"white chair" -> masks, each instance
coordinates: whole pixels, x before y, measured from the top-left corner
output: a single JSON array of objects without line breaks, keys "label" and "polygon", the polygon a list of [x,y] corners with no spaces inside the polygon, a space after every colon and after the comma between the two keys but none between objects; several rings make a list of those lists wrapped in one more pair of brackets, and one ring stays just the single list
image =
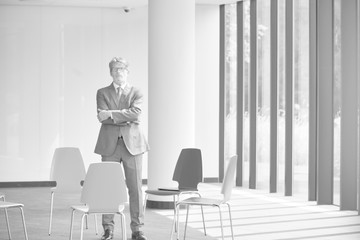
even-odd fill
[{"label": "white chair", "polygon": [[[207,206],[218,207],[220,216],[221,231],[222,235],[222,239],[224,239],[223,226],[222,216],[221,209],[221,205],[227,205],[229,213],[230,223],[231,229],[232,239],[234,239],[232,223],[230,204],[228,202],[231,196],[232,190],[235,184],[235,176],[237,160],[237,156],[232,156],[227,167],[226,174],[225,174],[221,190],[221,194],[223,194],[223,199],[217,199],[198,197],[192,197],[178,202],[176,207],[178,208],[182,205],[185,205],[187,209],[186,218],[185,228],[184,233],[184,240],[186,236],[186,230],[188,218],[189,208],[190,205],[203,206]],[[177,239],[179,239],[179,230],[177,234]],[[177,209],[177,214],[179,211]],[[176,223],[179,224],[179,221]]]},{"label": "white chair", "polygon": [[[7,210],[6,208],[4,209],[5,213],[5,218],[7,226],[8,233],[9,237],[9,239],[11,239],[11,235],[9,223]],[[5,194],[4,194],[0,192],[0,200],[1,198],[3,202],[7,201],[5,199]]]},{"label": "white chair", "polygon": [[73,226],[74,212],[78,211],[82,212],[81,231],[80,239],[83,240],[83,228],[85,215],[94,214],[118,214],[121,216],[121,220],[123,237],[122,239],[126,239],[126,231],[125,216],[123,212],[125,203],[128,202],[128,195],[123,171],[120,163],[114,162],[102,162],[100,163],[94,163],[90,165],[86,175],[81,195],[81,202],[85,205],[71,206],[72,210],[70,232],[70,240],[72,239]]},{"label": "white chair", "polygon": [[[79,148],[73,147],[63,147],[61,148],[57,148],[54,153],[52,163],[50,177],[50,181],[56,181],[56,187],[51,188],[51,204],[50,208],[49,231],[49,235],[51,234],[52,222],[53,215],[54,193],[76,193],[80,194],[81,190],[81,181],[83,181],[86,173],[84,164],[82,156],[80,152]],[[96,230],[97,233],[97,227]]]},{"label": "white chair", "polygon": [[25,239],[28,240],[28,237],[26,227],[24,214],[23,209],[24,204],[16,203],[6,202],[5,199],[5,195],[1,193],[0,194],[0,199],[3,199],[3,201],[0,201],[0,209],[4,209],[5,213],[7,227],[9,239],[13,238],[11,236],[11,235],[8,216],[7,210],[10,208],[19,208],[21,213],[23,226],[24,229]]}]

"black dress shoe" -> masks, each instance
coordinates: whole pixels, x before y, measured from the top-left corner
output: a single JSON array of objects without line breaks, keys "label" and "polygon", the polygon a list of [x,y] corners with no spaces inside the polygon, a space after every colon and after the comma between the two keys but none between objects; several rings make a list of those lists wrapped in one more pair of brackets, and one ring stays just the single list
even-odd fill
[{"label": "black dress shoe", "polygon": [[101,236],[101,240],[109,240],[113,239],[113,231],[109,229],[106,229],[102,237]]},{"label": "black dress shoe", "polygon": [[144,233],[140,231],[135,231],[137,232],[133,232],[132,235],[132,239],[137,240],[147,240],[147,239],[144,235]]}]

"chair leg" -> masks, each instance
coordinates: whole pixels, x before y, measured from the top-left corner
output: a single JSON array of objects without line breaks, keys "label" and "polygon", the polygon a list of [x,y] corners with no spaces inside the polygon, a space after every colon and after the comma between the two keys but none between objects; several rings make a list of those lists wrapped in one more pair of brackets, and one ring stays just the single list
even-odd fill
[{"label": "chair leg", "polygon": [[173,198],[174,202],[174,212],[173,223],[171,231],[170,239],[172,239],[173,234],[178,232],[178,228],[177,224],[178,218],[178,209],[177,202],[174,194]]},{"label": "chair leg", "polygon": [[173,234],[174,234],[174,230],[176,226],[176,216],[174,216],[172,227],[171,229],[170,240],[172,240]]},{"label": "chair leg", "polygon": [[177,224],[177,231],[178,229],[177,234],[177,240],[179,240],[179,236],[180,238],[179,234],[180,230],[179,232],[179,211],[180,205],[178,204],[176,205],[177,211],[176,223],[174,224]]},{"label": "chair leg", "polygon": [[[206,230],[204,218],[203,207],[201,204],[201,210],[203,223],[204,235],[206,236],[207,235]],[[201,198],[201,194],[198,192],[194,193],[197,195],[198,195],[199,198]]]},{"label": "chair leg", "polygon": [[126,227],[125,220],[125,216],[122,212],[121,214],[121,218],[122,234],[122,239],[125,240],[127,239],[126,234]]},{"label": "chair leg", "polygon": [[149,194],[145,193],[143,207],[143,216],[145,217],[146,210],[146,206],[148,197],[148,195]]},{"label": "chair leg", "polygon": [[25,239],[28,240],[28,236],[27,233],[25,220],[23,208],[21,207],[20,206],[20,210],[22,218],[23,227],[24,229]]},{"label": "chair leg", "polygon": [[5,213],[5,216],[7,227],[9,239],[13,238],[11,236],[11,234],[9,222],[8,216],[7,209],[4,209]]},{"label": "chair leg", "polygon": [[73,224],[73,222],[75,209],[72,210],[71,218],[70,233],[70,235],[69,240],[72,240]]},{"label": "chair leg", "polygon": [[97,216],[95,213],[94,215],[95,227],[96,235],[98,235],[98,227],[97,220]]},{"label": "chair leg", "polygon": [[49,225],[49,229],[48,233],[50,237],[51,234],[52,221],[53,211],[53,203],[54,193],[52,190],[51,195],[51,199],[50,212]]},{"label": "chair leg", "polygon": [[216,206],[219,208],[220,220],[221,228],[222,240],[224,240],[223,225],[222,217],[221,208],[220,206]]},{"label": "chair leg", "polygon": [[88,229],[88,215],[85,215],[85,228]]},{"label": "chair leg", "polygon": [[185,240],[186,236],[187,224],[188,220],[189,206],[190,205],[186,205],[187,208],[186,219],[184,233],[184,240]]},{"label": "chair leg", "polygon": [[83,240],[83,234],[84,222],[86,216],[87,216],[86,212],[85,214],[83,214],[81,221],[81,227],[80,240]]},{"label": "chair leg", "polygon": [[173,195],[174,209],[174,222],[175,220],[174,224],[175,222],[174,226],[175,228],[174,229],[176,233],[177,231],[176,218],[177,214],[177,210],[176,206],[177,200],[176,199],[176,195]]},{"label": "chair leg", "polygon": [[230,221],[230,225],[231,229],[232,239],[234,240],[233,228],[232,219],[230,205],[229,203],[226,203],[228,207]]},{"label": "chair leg", "polygon": [[[5,213],[5,218],[7,226],[8,233],[9,239],[13,238],[11,236],[11,234],[9,222],[7,209],[6,208],[4,209]],[[5,197],[6,196],[2,196],[4,202],[5,200],[6,202]]]},{"label": "chair leg", "polygon": [[201,210],[203,223],[204,235],[206,236],[207,235],[206,230],[204,218],[203,206],[201,206]]}]

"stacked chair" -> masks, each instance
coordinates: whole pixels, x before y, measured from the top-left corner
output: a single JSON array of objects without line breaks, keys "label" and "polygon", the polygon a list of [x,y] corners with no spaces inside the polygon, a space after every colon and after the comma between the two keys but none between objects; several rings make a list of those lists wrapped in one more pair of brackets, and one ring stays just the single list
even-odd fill
[{"label": "stacked chair", "polygon": [[[231,211],[229,201],[231,197],[233,187],[235,186],[236,169],[237,159],[236,155],[230,158],[224,178],[221,189],[222,199],[218,199],[198,197],[193,197],[179,201],[177,202],[176,207],[178,210],[176,211],[179,215],[179,207],[183,205],[187,207],[186,220],[184,234],[184,240],[185,240],[186,234],[187,221],[188,221],[189,206],[202,206],[200,207],[207,206],[216,207],[219,209],[219,213],[221,228],[222,239],[224,240],[223,225],[223,221],[221,208],[222,204],[227,206],[229,215],[232,239],[234,239],[233,228],[232,224]],[[204,219],[203,215],[203,220],[205,235],[206,235]],[[176,238],[179,239],[179,230]],[[179,224],[179,221],[176,223]]]},{"label": "stacked chair", "polygon": [[[51,235],[53,214],[54,202],[54,194],[80,194],[81,190],[81,182],[84,180],[86,172],[85,167],[81,153],[79,148],[73,147],[62,147],[60,148],[56,148],[53,157],[50,176],[50,180],[56,182],[56,187],[51,188],[51,201],[50,208],[49,229],[48,234]],[[97,228],[96,219],[95,215],[96,233],[98,233]]]},{"label": "stacked chair", "polygon": [[176,166],[174,171],[172,180],[178,182],[178,187],[174,189],[161,186],[157,189],[149,189],[145,191],[144,214],[145,212],[146,206],[149,195],[161,196],[166,197],[172,196],[174,204],[174,220],[171,235],[172,236],[174,230],[177,231],[176,219],[177,213],[176,205],[180,199],[180,197],[186,194],[194,194],[201,197],[198,191],[198,183],[203,182],[202,167],[202,159],[201,150],[196,148],[186,148],[182,149],[178,158]]}]

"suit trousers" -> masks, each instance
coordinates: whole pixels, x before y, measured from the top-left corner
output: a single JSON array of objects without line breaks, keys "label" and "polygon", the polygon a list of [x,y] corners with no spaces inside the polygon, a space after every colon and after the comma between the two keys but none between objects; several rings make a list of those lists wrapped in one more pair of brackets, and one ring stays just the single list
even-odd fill
[{"label": "suit trousers", "polygon": [[[118,162],[122,163],[124,170],[129,196],[129,201],[130,215],[131,221],[130,225],[132,232],[139,231],[143,224],[143,210],[142,187],[142,154],[136,155],[131,155],[126,147],[124,142],[122,138],[119,138],[115,152],[110,156],[102,156],[102,161],[111,161]],[[104,230],[109,229],[113,231],[114,229],[114,214],[102,214],[102,223]]]}]

